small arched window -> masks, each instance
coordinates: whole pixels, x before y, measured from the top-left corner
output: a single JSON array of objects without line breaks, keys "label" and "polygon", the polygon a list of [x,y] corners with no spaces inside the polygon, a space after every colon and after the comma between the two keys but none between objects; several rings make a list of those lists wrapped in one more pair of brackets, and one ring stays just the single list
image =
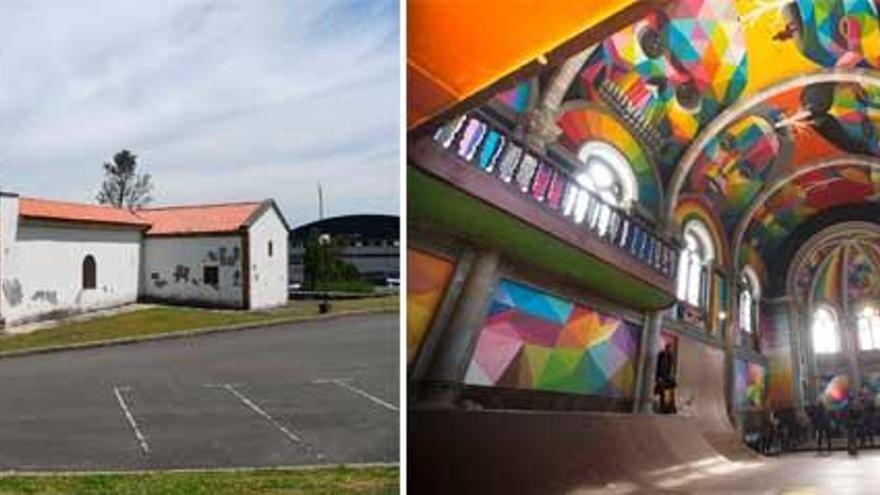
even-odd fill
[{"label": "small arched window", "polygon": [[270,241],[268,241],[267,252],[268,250],[268,257],[272,257],[273,255],[273,251],[274,245],[273,247],[273,243],[270,239]]},{"label": "small arched window", "polygon": [[714,257],[714,249],[708,229],[700,221],[692,220],[686,224],[683,236],[684,245],[680,253],[677,286],[677,295],[679,299],[695,307],[704,308],[706,304],[708,287],[709,268]]},{"label": "small arched window", "polygon": [[867,305],[857,314],[857,326],[859,338],[859,345],[861,350],[875,350],[880,349],[880,311],[871,305]]},{"label": "small arched window", "polygon": [[817,354],[827,354],[839,352],[840,348],[837,320],[835,313],[829,307],[821,306],[814,311],[811,324],[811,330],[814,352]]},{"label": "small arched window", "polygon": [[96,268],[96,262],[94,257],[90,254],[84,257],[82,264],[82,289],[95,289],[97,285]]}]

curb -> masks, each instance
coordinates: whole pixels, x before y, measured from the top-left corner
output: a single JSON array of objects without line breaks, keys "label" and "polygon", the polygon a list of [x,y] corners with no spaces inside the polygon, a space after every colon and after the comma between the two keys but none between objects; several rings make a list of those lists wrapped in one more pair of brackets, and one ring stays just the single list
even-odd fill
[{"label": "curb", "polygon": [[361,463],[348,463],[272,466],[236,467],[206,468],[139,469],[125,470],[73,471],[24,471],[8,470],[0,471],[0,478],[16,476],[24,477],[105,476],[149,475],[154,474],[201,474],[224,473],[249,473],[272,472],[297,472],[316,471],[334,469],[344,469],[361,470],[377,468],[400,468],[400,462],[363,462]]},{"label": "curb", "polygon": [[399,308],[378,308],[376,309],[352,310],[322,315],[301,316],[273,319],[257,322],[203,328],[181,331],[133,337],[123,337],[108,340],[56,345],[11,351],[0,352],[0,359],[75,350],[89,349],[134,344],[148,342],[189,338],[204,335],[239,331],[263,328],[272,328],[292,324],[331,320],[345,317],[374,314],[399,313]]}]

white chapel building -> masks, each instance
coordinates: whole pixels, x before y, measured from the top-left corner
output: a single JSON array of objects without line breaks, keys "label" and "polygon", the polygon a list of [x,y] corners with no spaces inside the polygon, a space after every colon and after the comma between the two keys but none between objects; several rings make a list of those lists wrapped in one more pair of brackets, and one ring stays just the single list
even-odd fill
[{"label": "white chapel building", "polygon": [[165,302],[203,306],[254,309],[280,306],[287,302],[288,277],[287,262],[289,228],[275,201],[145,208],[134,211],[119,208],[28,198],[9,193],[0,193],[0,323],[11,325],[144,301]]}]

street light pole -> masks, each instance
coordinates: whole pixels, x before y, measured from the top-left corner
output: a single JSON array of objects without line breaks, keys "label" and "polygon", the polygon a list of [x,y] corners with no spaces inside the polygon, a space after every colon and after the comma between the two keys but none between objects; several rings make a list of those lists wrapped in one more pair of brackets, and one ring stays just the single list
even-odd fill
[{"label": "street light pole", "polygon": [[[325,233],[320,235],[318,238],[318,243],[320,247],[320,277],[323,282],[326,274],[327,252],[328,247],[331,243],[331,239],[330,235]],[[325,286],[322,301],[319,305],[319,313],[324,314],[329,313],[331,308],[329,301],[329,296]]]}]

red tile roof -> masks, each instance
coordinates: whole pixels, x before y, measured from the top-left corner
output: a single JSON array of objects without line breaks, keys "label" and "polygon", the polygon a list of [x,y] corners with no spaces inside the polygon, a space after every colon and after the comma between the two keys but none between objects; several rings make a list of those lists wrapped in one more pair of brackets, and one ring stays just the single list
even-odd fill
[{"label": "red tile roof", "polygon": [[23,217],[53,220],[89,222],[138,226],[146,228],[151,223],[126,209],[104,206],[74,203],[21,197],[19,203],[19,215]]},{"label": "red tile roof", "polygon": [[259,210],[263,203],[259,202],[244,202],[227,204],[205,205],[177,206],[157,208],[147,208],[136,211],[138,215],[150,222],[151,228],[147,231],[147,235],[171,235],[213,233],[232,233],[243,227],[251,216]]},{"label": "red tile roof", "polygon": [[23,217],[50,220],[88,222],[137,226],[146,229],[146,235],[179,235],[229,233],[235,232],[246,225],[249,219],[263,206],[264,202],[249,202],[203,205],[173,206],[141,209],[134,211],[114,207],[65,202],[21,197],[19,204],[19,214]]}]

